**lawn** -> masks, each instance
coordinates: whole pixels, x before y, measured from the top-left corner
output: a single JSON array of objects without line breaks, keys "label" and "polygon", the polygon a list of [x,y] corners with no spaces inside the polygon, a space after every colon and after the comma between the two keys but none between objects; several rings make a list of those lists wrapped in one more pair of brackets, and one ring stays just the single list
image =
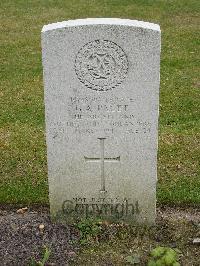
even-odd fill
[{"label": "lawn", "polygon": [[44,110],[40,34],[43,25],[64,20],[91,17],[114,17],[127,18],[147,21],[160,24],[162,32],[162,45],[161,68],[159,142],[158,165],[158,177],[159,175],[157,194],[159,204],[200,204],[200,91],[199,68],[200,42],[199,36],[200,14],[200,4],[199,0],[85,0],[7,0],[0,3],[0,14],[1,18],[0,31],[0,59],[1,63],[0,76],[1,115],[0,124],[1,167],[0,188],[0,203],[48,204],[48,192],[44,119]]}]

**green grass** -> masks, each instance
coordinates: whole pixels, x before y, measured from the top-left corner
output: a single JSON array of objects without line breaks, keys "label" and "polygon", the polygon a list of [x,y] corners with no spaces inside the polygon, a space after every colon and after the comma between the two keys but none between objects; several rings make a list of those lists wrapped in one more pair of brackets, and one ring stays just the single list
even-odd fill
[{"label": "green grass", "polygon": [[1,117],[0,124],[1,154],[0,203],[48,203],[48,191],[45,141],[44,136],[44,112],[42,74],[40,36],[41,29],[44,24],[71,19],[91,17],[117,17],[135,19],[159,23],[162,30],[161,84],[160,97],[159,161],[158,170],[159,177],[158,192],[158,203],[200,204],[200,198],[200,82],[198,75],[200,70],[198,61],[200,48],[199,30],[200,18],[200,0],[91,0],[7,0],[0,3],[0,14],[1,18],[0,31],[0,75]]}]

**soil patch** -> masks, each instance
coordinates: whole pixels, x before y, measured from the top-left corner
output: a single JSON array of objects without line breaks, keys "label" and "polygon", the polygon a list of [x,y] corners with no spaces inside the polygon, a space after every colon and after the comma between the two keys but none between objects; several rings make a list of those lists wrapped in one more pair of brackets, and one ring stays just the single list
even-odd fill
[{"label": "soil patch", "polygon": [[200,266],[200,247],[197,243],[193,245],[193,240],[200,237],[200,211],[196,208],[177,208],[163,207],[157,209],[157,221],[156,226],[148,228],[140,228],[121,224],[115,225],[105,224],[101,233],[93,242],[83,246],[79,244],[79,232],[72,226],[66,226],[59,224],[55,224],[50,221],[49,212],[49,208],[30,208],[24,214],[16,213],[17,209],[6,208],[5,205],[0,211],[0,265],[15,266],[30,265],[31,257],[37,261],[41,260],[43,255],[43,247],[46,246],[52,251],[47,265],[57,266],[64,265],[127,265],[125,261],[126,256],[137,253],[141,257],[140,265],[145,265],[148,259],[148,255],[151,249],[158,246],[178,247],[182,252],[181,263],[185,266]]}]

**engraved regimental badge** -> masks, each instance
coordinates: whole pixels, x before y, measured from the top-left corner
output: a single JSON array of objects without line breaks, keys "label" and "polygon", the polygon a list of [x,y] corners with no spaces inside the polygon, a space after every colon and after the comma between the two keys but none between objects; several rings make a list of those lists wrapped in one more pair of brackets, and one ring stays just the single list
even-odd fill
[{"label": "engraved regimental badge", "polygon": [[95,40],[84,45],[79,51],[76,57],[75,64],[75,70],[79,80],[88,88],[98,91],[106,91],[116,87],[117,86],[122,83],[127,74],[128,70],[128,62],[127,57],[125,53],[122,48],[113,42],[106,40]]}]

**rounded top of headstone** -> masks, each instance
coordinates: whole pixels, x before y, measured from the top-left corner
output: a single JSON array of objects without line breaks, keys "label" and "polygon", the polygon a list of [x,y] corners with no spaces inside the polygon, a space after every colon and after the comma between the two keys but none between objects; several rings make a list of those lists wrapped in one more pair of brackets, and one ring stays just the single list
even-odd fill
[{"label": "rounded top of headstone", "polygon": [[81,19],[71,20],[44,25],[42,29],[42,32],[50,31],[52,30],[64,28],[69,27],[85,26],[94,25],[114,25],[125,26],[129,26],[147,29],[156,31],[160,31],[160,26],[157,24],[141,21],[127,19],[113,18],[87,18],[85,19]]}]

